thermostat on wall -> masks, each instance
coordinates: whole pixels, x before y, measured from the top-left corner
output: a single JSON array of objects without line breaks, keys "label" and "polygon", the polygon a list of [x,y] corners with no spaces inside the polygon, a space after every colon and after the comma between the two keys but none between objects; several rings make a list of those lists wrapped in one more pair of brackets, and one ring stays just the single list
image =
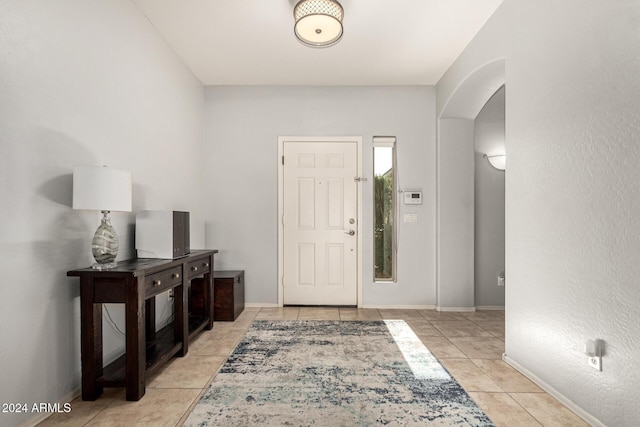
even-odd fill
[{"label": "thermostat on wall", "polygon": [[405,190],[404,193],[404,204],[407,205],[421,205],[422,203],[422,193],[421,191],[409,190]]}]

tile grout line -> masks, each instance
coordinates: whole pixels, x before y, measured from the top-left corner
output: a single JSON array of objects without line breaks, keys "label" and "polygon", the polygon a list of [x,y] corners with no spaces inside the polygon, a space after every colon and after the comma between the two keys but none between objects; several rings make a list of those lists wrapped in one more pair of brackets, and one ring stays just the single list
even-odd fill
[{"label": "tile grout line", "polygon": [[[184,424],[193,410],[204,394],[209,388],[215,377],[219,372],[226,362],[226,361],[235,350],[235,349],[239,343],[246,334],[251,325],[256,318],[257,314],[262,310],[260,310],[251,318],[251,322],[248,323],[246,327],[239,329],[239,332],[234,344],[227,355],[222,357],[226,358],[225,359],[215,372],[212,374],[198,394],[190,404],[186,411],[182,415],[178,421],[175,426],[178,427]],[[215,321],[214,323],[214,329],[215,327]]]}]

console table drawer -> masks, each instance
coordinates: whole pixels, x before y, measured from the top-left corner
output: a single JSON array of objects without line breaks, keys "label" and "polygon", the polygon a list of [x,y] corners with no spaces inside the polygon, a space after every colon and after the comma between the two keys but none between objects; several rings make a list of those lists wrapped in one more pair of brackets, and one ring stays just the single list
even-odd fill
[{"label": "console table drawer", "polygon": [[189,279],[207,273],[211,271],[211,268],[209,258],[202,258],[188,263],[186,275],[187,274]]},{"label": "console table drawer", "polygon": [[172,268],[150,275],[145,278],[145,291],[147,296],[156,295],[172,287],[173,285],[182,283],[182,266]]}]

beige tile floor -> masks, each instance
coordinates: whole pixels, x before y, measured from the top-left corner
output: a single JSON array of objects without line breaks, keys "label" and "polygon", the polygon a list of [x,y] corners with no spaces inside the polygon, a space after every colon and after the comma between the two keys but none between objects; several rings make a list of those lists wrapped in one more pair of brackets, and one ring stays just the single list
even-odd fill
[{"label": "beige tile floor", "polygon": [[484,311],[472,313],[456,313],[421,310],[286,307],[282,308],[247,308],[235,322],[216,322],[213,330],[201,333],[191,344],[187,357],[175,358],[147,381],[146,395],[139,402],[126,402],[123,389],[108,389],[96,402],[84,402],[78,398],[72,402],[72,412],[65,414],[55,414],[38,425],[43,426],[172,426],[181,425],[220,367],[254,319],[349,320],[404,319],[424,343],[498,426],[588,426],[581,419],[500,359],[504,349],[504,311]]}]

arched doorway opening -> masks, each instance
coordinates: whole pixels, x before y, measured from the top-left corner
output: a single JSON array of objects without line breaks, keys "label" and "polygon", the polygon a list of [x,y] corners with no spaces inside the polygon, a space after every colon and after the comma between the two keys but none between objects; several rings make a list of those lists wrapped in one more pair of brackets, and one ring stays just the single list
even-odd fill
[{"label": "arched doorway opening", "polygon": [[474,201],[474,121],[485,104],[505,83],[505,59],[500,59],[486,64],[464,78],[446,102],[438,119],[437,208],[437,244],[436,306],[439,311],[475,311],[474,240],[475,236],[474,215],[475,206]]},{"label": "arched doorway opening", "polygon": [[474,122],[474,279],[475,305],[476,309],[503,309],[505,305],[505,282],[504,278],[505,262],[505,172],[502,162],[506,160],[505,153],[505,88],[503,85],[489,100],[479,113]]}]

